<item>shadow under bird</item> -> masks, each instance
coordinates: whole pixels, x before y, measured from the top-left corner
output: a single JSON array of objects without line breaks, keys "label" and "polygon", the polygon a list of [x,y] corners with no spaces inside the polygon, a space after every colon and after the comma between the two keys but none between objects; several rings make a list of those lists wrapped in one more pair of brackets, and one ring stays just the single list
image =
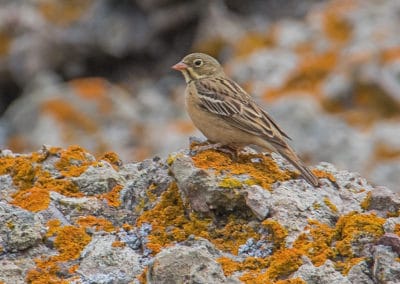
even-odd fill
[{"label": "shadow under bird", "polygon": [[209,55],[201,53],[193,53],[184,57],[179,63],[175,64],[172,68],[181,72],[187,84],[185,95],[186,109],[194,124],[211,142],[227,146],[234,149],[240,149],[246,146],[255,145],[269,152],[277,152],[285,158],[300,171],[305,180],[313,186],[319,186],[319,180],[303,163],[286,141],[289,137],[271,117],[268,113],[261,108],[243,88],[226,76],[220,63]]}]

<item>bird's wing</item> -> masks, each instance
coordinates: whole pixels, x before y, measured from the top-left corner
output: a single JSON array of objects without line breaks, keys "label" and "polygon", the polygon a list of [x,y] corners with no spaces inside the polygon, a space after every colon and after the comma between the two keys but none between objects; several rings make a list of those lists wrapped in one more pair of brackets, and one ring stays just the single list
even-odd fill
[{"label": "bird's wing", "polygon": [[219,116],[233,126],[253,135],[265,138],[272,142],[285,147],[287,143],[283,140],[282,136],[289,139],[291,138],[274,122],[270,115],[254,102],[250,95],[245,92],[238,84],[231,80],[224,77],[210,78],[195,81],[195,86],[197,90],[200,101],[200,105],[203,109]]}]

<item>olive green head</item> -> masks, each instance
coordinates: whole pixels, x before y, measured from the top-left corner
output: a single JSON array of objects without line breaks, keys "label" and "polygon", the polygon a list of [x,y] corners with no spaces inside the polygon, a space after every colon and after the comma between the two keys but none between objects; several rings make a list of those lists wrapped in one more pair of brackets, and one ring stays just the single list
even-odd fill
[{"label": "olive green head", "polygon": [[178,63],[171,67],[174,69],[182,72],[184,76],[187,83],[191,81],[214,76],[224,75],[222,67],[218,61],[214,58],[206,54],[202,53],[193,53],[186,56]]}]

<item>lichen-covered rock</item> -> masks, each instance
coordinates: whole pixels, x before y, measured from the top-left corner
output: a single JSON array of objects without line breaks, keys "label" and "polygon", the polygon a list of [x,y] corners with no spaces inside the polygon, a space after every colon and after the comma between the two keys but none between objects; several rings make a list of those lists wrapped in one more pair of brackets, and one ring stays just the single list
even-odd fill
[{"label": "lichen-covered rock", "polygon": [[339,272],[336,271],[332,262],[328,260],[323,266],[316,267],[311,263],[309,262],[300,266],[298,270],[294,273],[293,277],[299,277],[304,280],[308,284],[352,284],[349,280]]},{"label": "lichen-covered rock", "polygon": [[117,240],[116,236],[110,235],[103,236],[99,235],[94,237],[90,243],[84,249],[81,254],[82,261],[77,272],[80,276],[83,282],[94,283],[130,283],[142,270],[139,260],[140,256],[128,246],[122,246],[115,245]]},{"label": "lichen-covered rock", "polygon": [[310,168],[320,180],[321,186],[317,188],[310,186],[288,162],[277,154],[258,153],[247,148],[234,159],[229,153],[214,149],[198,150],[203,142],[193,141],[190,149],[172,153],[167,160],[156,158],[134,163],[124,164],[115,153],[108,153],[97,159],[80,147],[72,146],[66,149],[46,146],[36,153],[20,154],[4,151],[0,154],[0,176],[6,182],[1,191],[4,201],[0,202],[0,258],[5,265],[0,268],[0,279],[6,283],[38,282],[143,283],[174,283],[185,281],[190,283],[277,283],[281,280],[290,283],[389,283],[398,277],[396,262],[400,249],[400,219],[398,215],[398,195],[383,187],[374,187],[358,174],[346,171],[339,171],[331,164],[325,162]]},{"label": "lichen-covered rock", "polygon": [[25,250],[39,244],[45,231],[45,229],[40,216],[30,212],[4,202],[0,202],[0,243],[1,251],[8,252],[16,252]]},{"label": "lichen-covered rock", "polygon": [[[194,243],[190,247],[186,247],[183,245],[178,245],[174,247],[165,249],[158,254],[149,265],[149,269],[147,275],[147,279],[148,283],[194,283],[239,283],[241,282],[226,278],[221,267],[215,260],[218,255],[216,255],[214,249],[210,249],[202,242],[198,244]],[[213,247],[210,243],[207,245]]]}]

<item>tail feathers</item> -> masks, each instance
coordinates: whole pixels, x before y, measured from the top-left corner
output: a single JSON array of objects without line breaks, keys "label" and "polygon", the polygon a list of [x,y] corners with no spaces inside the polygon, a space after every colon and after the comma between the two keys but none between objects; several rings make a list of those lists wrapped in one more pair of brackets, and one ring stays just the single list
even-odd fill
[{"label": "tail feathers", "polygon": [[304,179],[310,184],[315,187],[319,186],[321,184],[320,183],[317,177],[312,173],[310,169],[305,166],[293,150],[288,146],[285,148],[278,149],[278,152],[286,159],[295,167],[300,171]]}]

